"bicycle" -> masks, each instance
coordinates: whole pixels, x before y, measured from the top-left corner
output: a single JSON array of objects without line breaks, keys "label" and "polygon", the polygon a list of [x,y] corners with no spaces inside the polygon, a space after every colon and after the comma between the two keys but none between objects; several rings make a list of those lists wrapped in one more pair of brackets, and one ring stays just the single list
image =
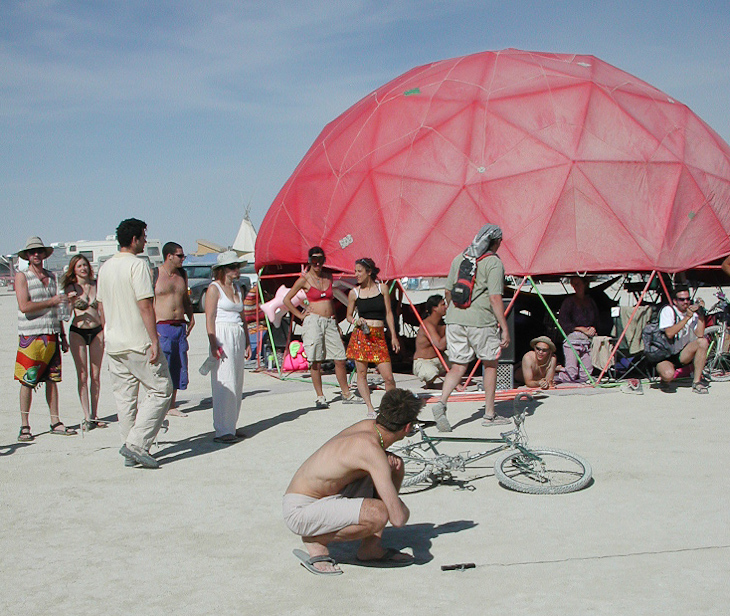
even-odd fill
[{"label": "bicycle", "polygon": [[[583,458],[570,452],[544,447],[530,448],[524,426],[526,412],[534,397],[524,392],[514,399],[514,429],[501,434],[499,438],[481,438],[428,435],[422,424],[417,424],[417,440],[390,450],[401,457],[405,465],[405,476],[402,488],[425,484],[433,485],[454,479],[454,473],[465,471],[466,467],[491,455],[504,452],[494,463],[494,471],[500,483],[511,490],[535,494],[557,494],[573,492],[583,488],[591,481],[592,471],[590,464]],[[438,446],[443,443],[468,443],[497,445],[490,449],[472,454],[468,451],[452,456],[439,451]],[[523,409],[517,408],[524,402]]]},{"label": "bicycle", "polygon": [[705,335],[709,342],[706,364],[703,374],[709,381],[730,381],[730,334],[727,329],[730,321],[730,304],[721,290],[714,294],[719,300],[708,312],[708,318],[714,317],[715,324],[705,327]]}]

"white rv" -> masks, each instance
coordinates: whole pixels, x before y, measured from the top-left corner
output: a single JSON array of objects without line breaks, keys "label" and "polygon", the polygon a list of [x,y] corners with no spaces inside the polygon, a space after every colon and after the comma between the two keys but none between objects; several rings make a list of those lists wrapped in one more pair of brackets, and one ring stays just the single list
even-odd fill
[{"label": "white rv", "polygon": [[[81,240],[74,242],[67,242],[65,246],[66,254],[69,260],[76,254],[84,255],[90,262],[95,272],[98,272],[99,267],[107,260],[120,250],[114,235],[109,235],[105,240],[97,241]],[[158,267],[163,263],[162,250],[162,246],[160,240],[148,239],[144,251],[139,256],[147,261],[152,269]]]}]

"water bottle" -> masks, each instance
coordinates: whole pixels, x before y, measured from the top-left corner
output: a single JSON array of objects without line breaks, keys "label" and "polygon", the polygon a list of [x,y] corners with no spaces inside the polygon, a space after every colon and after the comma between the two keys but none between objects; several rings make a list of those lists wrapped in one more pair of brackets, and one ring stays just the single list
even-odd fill
[{"label": "water bottle", "polygon": [[66,297],[65,296],[65,292],[62,288],[58,293],[58,294],[62,299],[67,301],[63,301],[56,306],[57,314],[57,318],[61,321],[68,321],[71,316],[71,311]]},{"label": "water bottle", "polygon": [[210,354],[205,362],[201,365],[199,369],[199,373],[204,376],[210,373],[215,366],[218,360]]},{"label": "water bottle", "polygon": [[363,333],[363,334],[368,335],[369,335],[370,331],[370,328],[368,324],[364,321],[363,321],[360,326]]}]

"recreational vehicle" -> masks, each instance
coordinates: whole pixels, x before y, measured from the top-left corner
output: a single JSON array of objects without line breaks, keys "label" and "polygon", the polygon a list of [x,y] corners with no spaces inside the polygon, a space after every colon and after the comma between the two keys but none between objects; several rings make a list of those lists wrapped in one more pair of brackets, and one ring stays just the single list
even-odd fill
[{"label": "recreational vehicle", "polygon": [[[106,240],[96,241],[81,240],[74,242],[69,242],[65,244],[65,249],[68,260],[77,254],[84,255],[90,262],[95,272],[98,272],[99,267],[119,250],[118,244],[114,236],[107,236]],[[149,262],[151,268],[159,267],[163,263],[162,250],[162,246],[160,240],[148,239],[144,251],[138,256]]]}]

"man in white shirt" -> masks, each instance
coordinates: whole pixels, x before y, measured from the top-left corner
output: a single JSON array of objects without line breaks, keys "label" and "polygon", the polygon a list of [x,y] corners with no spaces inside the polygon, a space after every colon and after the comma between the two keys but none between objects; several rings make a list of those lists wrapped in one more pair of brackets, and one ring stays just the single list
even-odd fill
[{"label": "man in white shirt", "polygon": [[673,305],[668,305],[662,308],[659,317],[659,327],[672,343],[674,353],[668,358],[658,363],[656,369],[661,379],[660,386],[664,391],[670,390],[676,369],[680,368],[692,362],[694,367],[692,392],[702,394],[708,394],[708,388],[700,380],[705,366],[709,341],[704,337],[705,323],[704,302],[700,299],[697,303],[691,304],[690,294],[687,286],[676,286],[673,291]]},{"label": "man in white shirt", "polygon": [[[160,351],[153,300],[154,292],[151,273],[147,264],[136,256],[142,252],[146,243],[146,223],[133,218],[122,221],[116,230],[120,251],[105,263],[99,271],[97,297],[104,327],[105,343],[123,445],[119,451],[128,466],[139,464],[146,468],[158,468],[159,462],[149,454],[149,450],[169,408],[172,394],[172,384],[166,359]],[[145,396],[138,406],[138,396],[140,385],[145,389]]]}]

